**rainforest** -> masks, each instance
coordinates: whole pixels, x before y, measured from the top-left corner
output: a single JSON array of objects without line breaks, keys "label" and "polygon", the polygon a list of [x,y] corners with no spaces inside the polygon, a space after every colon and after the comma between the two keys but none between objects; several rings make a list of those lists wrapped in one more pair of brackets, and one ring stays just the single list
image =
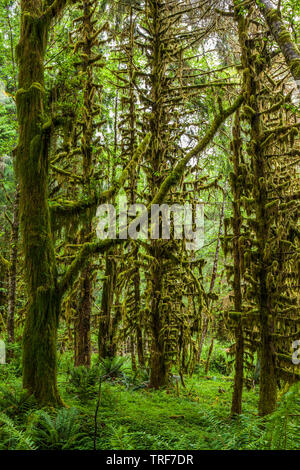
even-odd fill
[{"label": "rainforest", "polygon": [[[0,451],[111,451],[110,462],[143,462],[138,451],[162,451],[161,461],[152,456],[152,464],[167,463],[173,451],[189,451],[190,456],[178,455],[174,463],[192,463],[193,451],[290,451],[300,449],[300,225],[300,5],[298,0],[0,0]],[[131,457],[121,457],[120,451],[134,451]]]}]

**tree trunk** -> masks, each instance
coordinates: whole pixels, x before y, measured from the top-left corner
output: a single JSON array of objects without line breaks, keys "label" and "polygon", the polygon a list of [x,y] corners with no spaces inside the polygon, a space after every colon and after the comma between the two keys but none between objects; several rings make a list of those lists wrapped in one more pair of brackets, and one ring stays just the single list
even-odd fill
[{"label": "tree trunk", "polygon": [[238,27],[240,44],[242,49],[242,64],[247,73],[244,74],[245,104],[252,109],[251,115],[248,120],[250,131],[249,153],[251,157],[251,165],[253,169],[253,184],[252,193],[254,202],[255,220],[254,228],[257,246],[257,262],[252,265],[252,273],[257,279],[255,296],[259,312],[260,343],[259,352],[261,360],[259,405],[259,414],[263,416],[275,410],[277,392],[275,372],[275,353],[271,338],[273,320],[272,303],[272,289],[267,281],[268,270],[272,262],[272,258],[269,251],[270,230],[272,219],[271,213],[268,209],[268,189],[266,179],[269,170],[265,153],[266,146],[261,145],[261,138],[263,131],[263,122],[261,116],[261,109],[258,97],[261,90],[261,79],[262,65],[260,61],[256,60],[256,56],[249,46],[249,39],[245,17],[237,12]]},{"label": "tree trunk", "polygon": [[130,348],[131,358],[132,368],[133,372],[136,372],[137,370],[136,358],[135,351],[135,345],[134,338],[132,335],[130,338]]},{"label": "tree trunk", "polygon": [[244,355],[244,345],[243,332],[241,324],[238,324],[235,330],[235,367],[234,386],[232,398],[231,412],[231,416],[238,415],[242,413],[242,403],[243,381]]},{"label": "tree trunk", "polygon": [[150,370],[150,388],[158,389],[167,385],[168,383],[168,376],[169,368],[166,362],[164,338],[162,334],[161,302],[163,295],[162,275],[160,266],[155,265],[152,270],[152,274],[151,278],[152,284],[152,293],[153,293],[151,305],[151,347]]},{"label": "tree trunk", "polygon": [[205,374],[207,375],[209,370],[210,360],[212,355],[214,343],[214,338],[212,338],[209,350],[207,359],[205,367]]},{"label": "tree trunk", "polygon": [[[19,139],[16,154],[16,166],[20,189],[20,202],[19,206],[28,300],[28,304],[24,334],[23,359],[23,386],[34,394],[40,404],[56,406],[62,404],[57,387],[56,375],[57,371],[56,340],[61,300],[57,288],[57,273],[54,248],[50,225],[50,217],[48,203],[48,153],[51,126],[43,121],[44,111],[43,101],[44,95],[44,60],[50,23],[54,14],[52,10],[46,15],[42,15],[42,1],[22,0],[21,5],[22,18],[20,39],[17,50],[19,69],[19,88],[17,92],[16,99],[19,128]],[[64,2],[56,2],[57,12]]]},{"label": "tree trunk", "polygon": [[90,269],[86,268],[83,272],[81,278],[80,298],[79,301],[77,318],[75,322],[75,333],[76,339],[75,346],[75,367],[82,366],[91,367],[91,354],[90,331],[91,308],[92,302],[92,283]]},{"label": "tree trunk", "polygon": [[[97,44],[96,39],[99,33],[95,28],[95,16],[96,1],[82,0],[81,5],[83,10],[82,23],[79,30],[81,34],[82,46],[82,61],[81,65],[84,78],[83,89],[84,93],[83,106],[83,132],[81,141],[82,163],[82,169],[84,184],[84,191],[87,197],[91,197],[91,178],[93,162],[94,115],[99,112],[95,102],[94,65],[95,54],[92,48]],[[86,267],[81,274],[81,276],[77,322],[74,323],[76,338],[75,366],[83,365],[89,367],[91,366],[90,326],[92,307],[93,282],[91,270]],[[87,211],[86,218],[86,225],[81,231],[80,237],[83,243],[90,239],[93,234],[92,222],[93,216],[93,211]]]},{"label": "tree trunk", "polygon": [[161,387],[167,386],[168,382],[168,369],[165,361],[164,346],[163,342],[159,340],[159,338],[153,335],[152,337],[151,356],[150,368],[151,372],[150,377],[150,383],[149,388],[159,389]]},{"label": "tree trunk", "polygon": [[111,313],[114,295],[115,279],[115,263],[112,258],[111,254],[108,253],[106,257],[106,262],[105,279],[103,285],[102,299],[101,306],[101,315],[99,323],[98,343],[99,351],[99,358],[111,357],[114,355],[114,351],[112,351],[112,347],[113,335],[112,329],[113,321],[111,317]]},{"label": "tree trunk", "polygon": [[[17,187],[15,195],[15,198],[13,210],[13,219],[11,237],[10,267],[9,272],[8,312],[7,325],[8,343],[14,343],[15,339],[15,323],[14,318],[15,312],[16,290],[16,279],[18,247],[19,225],[19,188]],[[10,351],[7,357],[12,357],[12,351]]]},{"label": "tree trunk", "polygon": [[[240,204],[241,190],[239,184],[237,183],[240,172],[240,155],[242,147],[242,142],[241,137],[239,111],[237,111],[235,115],[234,125],[232,131],[233,136],[232,145],[232,156],[234,171],[234,175],[231,181],[231,186],[233,197],[233,256],[234,262],[233,271],[234,269],[233,278],[234,304],[235,312],[242,313],[241,269],[242,259],[239,240],[241,235],[242,218]],[[242,412],[243,373],[244,359],[244,342],[242,324],[242,320],[238,318],[235,330],[235,368],[234,385],[231,409],[231,416],[238,415]]]},{"label": "tree trunk", "polygon": [[[217,276],[218,263],[222,232],[223,230],[223,225],[225,212],[226,200],[227,192],[228,178],[226,177],[224,188],[224,193],[221,211],[220,216],[219,228],[218,232],[217,243],[214,260],[213,264],[212,275],[210,284],[209,293],[213,293],[214,286]],[[197,358],[199,364],[201,355],[204,342],[208,328],[209,322],[209,318],[205,316],[204,322],[200,345],[198,353],[198,357]],[[210,357],[208,357],[207,362],[206,368],[208,371]],[[214,341],[212,339],[211,347],[213,348]],[[209,301],[210,304],[213,303]]]},{"label": "tree trunk", "polygon": [[261,338],[260,359],[261,363],[260,374],[260,384],[259,403],[258,408],[260,417],[271,413],[275,410],[277,399],[277,385],[274,360],[274,348],[272,341],[270,327],[267,320],[267,316],[264,316],[263,323],[261,330]]}]

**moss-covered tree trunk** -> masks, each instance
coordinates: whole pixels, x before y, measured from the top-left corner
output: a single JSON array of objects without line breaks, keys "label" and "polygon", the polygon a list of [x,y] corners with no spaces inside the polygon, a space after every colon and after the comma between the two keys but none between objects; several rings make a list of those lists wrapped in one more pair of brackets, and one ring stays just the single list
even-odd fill
[{"label": "moss-covered tree trunk", "polygon": [[[84,192],[87,197],[90,197],[91,190],[90,189],[91,181],[93,151],[92,144],[93,139],[94,109],[95,92],[93,72],[93,65],[91,62],[94,57],[93,50],[94,43],[91,39],[96,31],[93,25],[93,9],[95,2],[83,0],[80,3],[83,13],[79,27],[79,33],[82,38],[82,69],[84,78],[83,109],[83,124],[81,145],[84,186]],[[93,285],[91,271],[88,266],[81,272],[79,300],[77,311],[77,320],[74,325],[76,339],[75,358],[75,366],[83,365],[89,367],[91,363],[90,322],[92,306],[92,297]],[[88,211],[87,216],[86,225],[82,228],[80,236],[83,242],[90,239],[92,231],[92,224],[93,212]]]},{"label": "moss-covered tree trunk", "polygon": [[52,18],[63,7],[65,2],[56,2],[43,12],[42,7],[50,4],[37,0],[21,0],[21,28],[20,39],[17,49],[19,72],[19,85],[16,97],[19,132],[19,139],[16,154],[16,165],[20,188],[20,202],[19,206],[28,300],[26,323],[24,333],[23,360],[23,386],[35,395],[40,404],[58,405],[62,403],[58,392],[56,378],[57,367],[56,354],[56,338],[60,308],[60,297],[57,290],[57,274],[48,203],[48,155],[50,126],[44,123],[44,63],[48,34]]},{"label": "moss-covered tree trunk", "polygon": [[[169,367],[166,361],[165,346],[165,339],[162,331],[163,327],[162,309],[161,305],[163,297],[163,284],[161,266],[155,265],[152,269],[151,275],[152,287],[151,291],[152,293],[152,297],[150,306],[151,310],[151,346],[150,369],[150,387],[156,389],[166,386],[168,382]],[[158,254],[156,254],[156,258],[158,258]],[[159,239],[156,243],[159,244]]]},{"label": "moss-covered tree trunk", "polygon": [[112,307],[114,296],[114,292],[116,273],[115,261],[113,260],[112,256],[109,252],[106,256],[106,260],[105,279],[103,284],[101,308],[101,314],[99,324],[98,346],[99,350],[99,358],[112,357],[115,355],[115,345],[113,340],[115,331],[114,325],[117,326],[118,320],[112,318]]},{"label": "moss-covered tree trunk", "polygon": [[[9,344],[15,342],[15,310],[16,298],[17,276],[17,263],[18,249],[19,227],[19,188],[17,187],[15,195],[15,199],[13,209],[13,218],[11,235],[10,258],[9,278],[8,301],[7,331],[8,339]],[[12,355],[12,350],[9,353],[10,358]]]},{"label": "moss-covered tree trunk", "polygon": [[232,150],[233,172],[231,180],[231,186],[233,198],[233,216],[232,220],[233,236],[233,260],[234,258],[233,275],[234,307],[235,311],[239,313],[239,317],[235,329],[235,367],[234,386],[232,398],[231,413],[232,416],[241,414],[242,410],[243,377],[244,357],[244,343],[241,314],[242,314],[241,270],[242,262],[241,257],[240,242],[242,218],[240,205],[241,189],[238,180],[240,173],[240,155],[242,148],[242,143],[240,129],[240,124],[239,111],[237,111],[232,132],[233,136],[232,145]]},{"label": "moss-covered tree trunk", "polygon": [[[211,280],[209,290],[209,294],[213,293],[215,282],[217,278],[218,271],[219,255],[221,243],[221,239],[223,231],[224,218],[225,214],[226,198],[227,194],[228,178],[226,177],[224,188],[223,200],[221,209],[217,242],[214,260],[213,264]],[[213,350],[214,344],[214,323],[213,321],[212,330],[212,335],[211,342],[207,359],[205,367],[205,374],[207,374],[209,370],[209,366]],[[203,331],[202,329],[202,334],[200,346],[198,353],[198,362],[200,362],[201,353],[206,334],[205,323],[208,327],[207,319],[206,317]],[[210,299],[209,302],[210,309],[212,310],[213,300],[214,299]]]},{"label": "moss-covered tree trunk", "polygon": [[273,331],[272,292],[267,281],[268,271],[271,261],[269,246],[270,234],[270,229],[272,218],[268,209],[267,175],[268,169],[265,148],[262,144],[263,126],[259,96],[261,89],[263,62],[258,59],[259,54],[254,55],[255,43],[248,33],[249,22],[237,10],[238,31],[242,54],[241,58],[243,67],[245,105],[244,110],[248,111],[247,117],[250,129],[250,141],[248,147],[248,152],[251,159],[251,167],[253,171],[252,193],[255,222],[254,227],[257,249],[257,259],[252,264],[252,276],[256,278],[254,295],[256,299],[259,315],[260,341],[259,351],[261,360],[260,381],[259,413],[262,417],[274,411],[277,397],[277,389],[275,369],[275,351],[273,345],[272,335]]},{"label": "moss-covered tree trunk", "polygon": [[[153,35],[151,39],[152,54],[150,59],[151,75],[151,108],[152,112],[149,121],[149,127],[152,137],[146,159],[150,162],[151,172],[149,176],[150,198],[153,198],[163,181],[163,177],[166,170],[167,165],[166,161],[168,149],[168,120],[167,113],[169,110],[163,104],[163,94],[167,87],[166,72],[167,66],[170,59],[166,55],[164,49],[169,40],[168,34],[163,35],[162,32],[166,10],[161,8],[157,0],[151,0],[147,6],[146,12],[150,19],[149,24],[153,30]],[[151,337],[150,382],[150,387],[157,388],[165,386],[168,381],[168,371],[167,360],[165,352],[165,337],[163,329],[164,323],[164,314],[162,306],[165,293],[164,290],[164,278],[165,274],[161,267],[163,261],[161,248],[163,243],[161,239],[155,240],[150,241],[151,246],[150,253],[155,260],[151,267],[150,273],[151,277],[149,285],[149,294]]]},{"label": "moss-covered tree trunk", "polygon": [[[145,364],[144,353],[144,346],[142,329],[140,325],[137,325],[136,330],[136,342],[137,348],[138,362],[140,367],[143,368]],[[141,307],[140,290],[140,274],[138,269],[134,277],[134,284],[135,304],[136,316],[139,317],[139,312]]]},{"label": "moss-covered tree trunk", "polygon": [[89,367],[91,364],[91,352],[90,329],[92,298],[92,285],[90,269],[87,267],[83,272],[80,281],[80,297],[78,307],[78,315],[77,320],[75,323],[75,335],[76,339],[75,344],[75,367],[83,365]]},{"label": "moss-covered tree trunk", "polygon": [[6,306],[7,302],[7,294],[6,296],[7,290],[7,276],[9,267],[9,263],[5,259],[1,257],[0,260],[0,314],[2,315]]}]

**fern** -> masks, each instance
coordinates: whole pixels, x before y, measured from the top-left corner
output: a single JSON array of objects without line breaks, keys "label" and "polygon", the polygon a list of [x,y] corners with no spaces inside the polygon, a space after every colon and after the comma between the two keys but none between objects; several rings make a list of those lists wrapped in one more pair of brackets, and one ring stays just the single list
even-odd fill
[{"label": "fern", "polygon": [[54,417],[44,410],[39,410],[33,413],[30,419],[29,431],[34,440],[38,445],[39,449],[44,450],[62,450],[78,448],[86,445],[87,435],[80,430],[79,411],[75,408],[67,409],[63,408],[58,410]]},{"label": "fern", "polygon": [[37,408],[37,404],[35,399],[32,395],[22,388],[21,384],[15,384],[14,387],[10,387],[2,385],[0,385],[0,411],[4,413],[11,418],[22,419],[32,410]]},{"label": "fern", "polygon": [[94,398],[97,393],[96,386],[100,374],[99,367],[95,366],[91,368],[89,368],[82,366],[73,368],[70,372],[70,379],[69,384],[68,391],[76,393],[79,399],[83,402],[88,400]]},{"label": "fern", "polygon": [[266,448],[273,450],[285,450],[300,449],[300,383],[298,382],[291,387],[283,396],[276,411],[268,418],[264,435],[264,437],[266,444]]},{"label": "fern", "polygon": [[126,427],[122,425],[118,426],[119,427],[110,426],[110,448],[114,450],[134,450],[135,448],[132,435],[134,433],[130,433]]},{"label": "fern", "polygon": [[36,450],[37,448],[34,443],[32,439],[28,434],[28,430],[24,431],[20,430],[12,419],[8,416],[3,413],[0,413],[0,433],[1,439],[0,439],[2,450],[6,449],[9,450]]},{"label": "fern", "polygon": [[123,377],[125,372],[128,368],[129,367],[127,358],[121,357],[108,358],[110,357],[101,360],[101,375],[106,377],[107,378],[114,379],[118,378]]}]

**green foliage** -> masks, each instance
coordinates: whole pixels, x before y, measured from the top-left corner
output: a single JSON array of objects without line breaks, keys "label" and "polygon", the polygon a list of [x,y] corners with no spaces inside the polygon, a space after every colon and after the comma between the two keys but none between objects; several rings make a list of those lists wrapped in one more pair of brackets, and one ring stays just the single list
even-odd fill
[{"label": "green foliage", "polygon": [[94,366],[90,368],[83,366],[78,366],[80,367],[75,367],[70,371],[69,390],[75,392],[79,399],[83,402],[92,398],[97,394],[96,386],[99,380],[100,371],[98,366]]},{"label": "green foliage", "polygon": [[298,382],[291,387],[283,396],[276,411],[268,418],[264,435],[261,443],[264,448],[271,450],[285,450],[300,449],[300,383]]},{"label": "green foliage", "polygon": [[134,450],[135,448],[133,440],[133,433],[128,432],[128,430],[125,426],[121,425],[117,427],[111,426],[110,427],[111,436],[110,439],[110,448],[116,450]]},{"label": "green foliage", "polygon": [[123,377],[126,371],[128,370],[129,366],[127,358],[121,357],[117,357],[111,358],[107,357],[102,359],[100,364],[101,368],[101,375],[106,378],[113,379],[115,379]]},{"label": "green foliage", "polygon": [[0,385],[0,411],[5,414],[9,417],[16,417],[17,421],[23,419],[25,415],[27,415],[29,411],[36,408],[37,404],[35,399],[32,395],[22,388],[20,384],[13,383],[13,386],[9,385]]},{"label": "green foliage", "polygon": [[[210,365],[209,370],[225,375],[229,375],[232,371],[232,362],[228,356],[226,350],[229,346],[229,344],[224,343],[217,341],[215,341],[213,350],[212,355],[210,361]],[[203,348],[203,357],[206,361],[207,357],[209,348],[209,344],[206,343]]]},{"label": "green foliage", "polygon": [[[98,417],[97,449],[134,450],[211,450],[223,450],[294,449],[299,448],[299,421],[300,401],[299,384],[293,385],[282,397],[275,412],[268,418],[259,418],[255,413],[257,402],[257,392],[244,390],[244,414],[234,419],[229,418],[232,386],[232,378],[215,372],[213,377],[197,375],[185,379],[186,387],[179,385],[179,389],[171,387],[167,390],[155,391],[127,388],[116,380],[105,381],[102,385],[101,402]],[[62,408],[56,411],[46,409],[32,410],[31,406],[23,404],[21,399],[11,398],[20,393],[20,384],[10,377],[10,394],[6,393],[6,403],[1,392],[0,437],[1,449],[37,449],[41,450],[92,449],[93,441],[95,399],[85,399],[78,407],[78,392],[76,387],[67,387],[67,394],[63,397],[69,403],[73,401],[77,405],[70,408]],[[91,387],[91,383],[98,384],[94,379],[87,380],[88,372],[78,372],[79,379],[73,381],[80,387]],[[9,409],[2,406],[13,402],[14,406],[8,415]],[[64,373],[60,378],[69,383],[69,374]],[[18,407],[15,403],[20,403],[21,414]],[[15,387],[19,392],[13,393]]]},{"label": "green foliage", "polygon": [[58,410],[56,414],[53,415],[42,409],[35,412],[30,416],[28,430],[34,441],[41,450],[71,450],[69,449],[84,447],[88,437],[81,431],[80,426],[79,411],[74,408],[67,409],[63,408]]},{"label": "green foliage", "polygon": [[[299,385],[294,385],[282,398],[275,412],[263,419],[256,417],[257,390],[245,390],[242,416],[229,419],[234,369],[226,351],[229,333],[224,319],[224,335],[219,332],[225,294],[231,307],[231,284],[223,280],[223,254],[233,255],[232,247],[221,247],[214,292],[206,295],[210,288],[222,202],[226,202],[225,221],[239,220],[234,204],[241,204],[241,237],[233,237],[239,245],[247,274],[242,282],[249,319],[245,340],[253,339],[252,360],[260,340],[256,332],[261,309],[261,273],[265,269],[270,316],[283,310],[287,325],[273,321],[276,344],[291,369],[290,344],[281,333],[296,335],[293,325],[300,319],[291,303],[292,286],[296,246],[297,193],[292,190],[297,178],[286,178],[293,166],[289,158],[299,156],[296,104],[291,103],[291,78],[277,73],[285,65],[255,8],[239,0],[238,22],[256,25],[249,37],[242,31],[239,51],[235,21],[232,33],[223,31],[221,12],[216,31],[212,23],[206,32],[202,28],[211,12],[200,4],[179,14],[185,2],[144,2],[70,1],[65,11],[60,11],[51,25],[27,11],[20,15],[20,6],[34,9],[38,2],[0,1],[0,109],[0,329],[6,331],[9,293],[8,268],[11,253],[10,236],[15,182],[13,151],[17,138],[16,100],[21,128],[16,155],[19,162],[21,225],[24,241],[19,260],[25,260],[25,270],[18,270],[17,281],[16,338],[24,337],[24,384],[37,395],[41,406],[45,404],[62,405],[56,385],[56,351],[60,348],[59,385],[68,409],[37,409],[36,399],[21,388],[20,378],[22,374],[21,343],[10,345],[14,358],[0,370],[0,390],[0,449],[56,450],[92,448],[96,402],[98,406],[97,449],[299,449]],[[206,239],[202,252],[188,254],[179,243],[126,243],[108,255],[116,264],[116,279],[104,270],[101,256],[89,264],[93,252],[93,207],[101,187],[108,201],[116,203],[119,187],[134,202],[196,202],[199,196],[205,203]],[[78,346],[77,321],[83,311],[77,308],[83,292],[73,281],[87,263],[102,285],[90,294],[91,351],[97,340],[96,324],[112,355],[121,349],[121,341],[128,338],[138,360],[153,369],[156,357],[165,379],[151,385],[163,390],[149,390],[149,369],[131,371],[128,359],[121,357],[106,358],[92,367],[74,367],[73,346]],[[230,115],[241,103],[244,99],[239,172],[235,173],[230,162]],[[299,43],[299,1],[286,0],[280,9],[287,31],[278,37],[283,42],[290,38]],[[207,314],[210,322],[200,364],[196,364],[194,375],[168,382],[170,372],[191,372],[197,360],[197,349]],[[105,295],[102,280],[112,279],[110,308],[104,311]],[[231,187],[224,196],[220,181],[231,173]],[[67,285],[70,307],[61,309],[60,300]],[[209,373],[204,375],[212,335],[215,341],[209,363]],[[17,65],[14,51],[23,18]],[[289,64],[292,72],[299,70],[299,59]],[[261,124],[251,136],[251,122]],[[258,90],[250,90],[251,74]],[[56,336],[59,316],[61,325],[57,345]],[[23,84],[17,89],[17,71]],[[28,311],[20,308],[29,298]],[[111,330],[103,333],[102,320]],[[268,361],[261,382],[273,361]],[[206,48],[212,37],[216,47]],[[239,317],[242,309],[236,308],[233,316]],[[267,412],[275,409],[276,395],[274,400]],[[279,10],[270,14],[280,20]],[[24,335],[24,312],[28,316]],[[227,202],[234,197],[233,209]],[[53,15],[59,2],[53,2]],[[234,96],[242,93],[233,106]],[[152,351],[149,361],[147,343]],[[247,355],[251,351],[245,341]]]},{"label": "green foliage", "polygon": [[28,431],[23,431],[19,429],[14,421],[10,417],[3,413],[0,413],[0,450],[36,450],[37,448],[32,439],[28,434]]}]

